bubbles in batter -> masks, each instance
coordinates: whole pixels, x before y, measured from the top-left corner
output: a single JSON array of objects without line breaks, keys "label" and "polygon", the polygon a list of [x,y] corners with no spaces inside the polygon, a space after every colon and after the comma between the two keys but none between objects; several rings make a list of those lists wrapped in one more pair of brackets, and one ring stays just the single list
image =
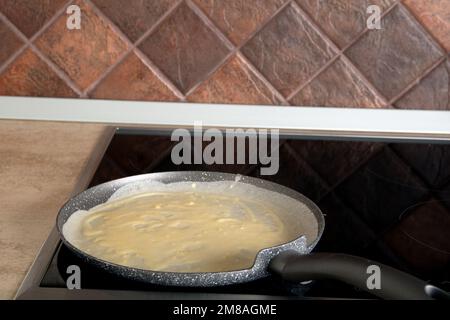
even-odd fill
[{"label": "bubbles in batter", "polygon": [[78,211],[71,216],[63,227],[63,232],[67,240],[76,247],[91,255],[106,261],[126,266],[156,271],[177,272],[214,272],[238,270],[251,268],[258,252],[262,249],[279,245],[293,240],[302,235],[314,239],[317,234],[317,224],[311,212],[302,204],[292,198],[246,184],[234,181],[231,188],[220,183],[176,183],[170,188],[164,185],[135,193],[119,192],[107,202],[88,211]]}]

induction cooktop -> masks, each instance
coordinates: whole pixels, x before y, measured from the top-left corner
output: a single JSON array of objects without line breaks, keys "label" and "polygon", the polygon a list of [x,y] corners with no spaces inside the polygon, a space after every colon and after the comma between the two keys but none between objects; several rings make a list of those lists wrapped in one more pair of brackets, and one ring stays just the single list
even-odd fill
[{"label": "induction cooktop", "polygon": [[[297,190],[316,202],[323,212],[326,220],[325,232],[315,251],[340,252],[363,256],[403,270],[447,290],[450,278],[450,152],[450,143],[444,142],[393,141],[372,139],[319,138],[298,136],[281,136],[276,152],[279,156],[279,169],[275,175],[261,175],[261,164],[174,164],[171,155],[175,142],[171,140],[171,130],[116,128],[110,130],[110,134],[104,145],[99,145],[86,169],[85,175],[76,191],[80,192],[90,186],[128,176],[154,172],[188,170],[204,170],[237,173],[267,179]],[[48,237],[17,294],[16,299],[261,299],[268,298],[291,299],[366,299],[372,296],[353,287],[334,281],[319,281],[300,283],[288,283],[272,277],[245,284],[205,289],[193,289],[156,286],[126,280],[97,269],[83,262],[61,243],[55,228]],[[81,271],[81,289],[68,290],[67,285],[70,265],[77,265]]]}]

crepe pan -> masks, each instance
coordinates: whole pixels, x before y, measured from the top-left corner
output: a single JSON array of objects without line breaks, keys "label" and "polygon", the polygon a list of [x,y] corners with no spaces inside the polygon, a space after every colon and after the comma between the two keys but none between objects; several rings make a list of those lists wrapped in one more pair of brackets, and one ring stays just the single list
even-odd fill
[{"label": "crepe pan", "polygon": [[[303,195],[293,190],[278,184],[261,179],[244,176],[239,177],[240,182],[283,194],[301,202],[308,207],[315,216],[318,226],[317,237],[307,243],[305,238],[300,234],[293,241],[277,246],[261,250],[256,257],[253,265],[250,269],[222,272],[186,273],[153,271],[129,267],[113,263],[94,257],[72,245],[64,236],[61,229],[70,216],[78,210],[88,210],[107,201],[112,194],[121,187],[138,182],[155,181],[168,184],[176,182],[188,181],[192,182],[235,181],[237,175],[215,172],[193,171],[181,172],[167,172],[139,175],[111,181],[91,188],[70,199],[60,210],[57,217],[57,228],[64,244],[84,261],[110,273],[132,280],[165,286],[208,287],[228,285],[248,282],[272,275],[288,281],[304,281],[322,279],[332,279],[342,281],[385,299],[427,299],[448,297],[447,293],[413,276],[385,265],[363,258],[344,254],[328,253],[310,253],[319,241],[324,230],[324,218],[320,209],[309,199]],[[370,266],[378,266],[380,273],[381,286],[373,288],[368,283]]]}]

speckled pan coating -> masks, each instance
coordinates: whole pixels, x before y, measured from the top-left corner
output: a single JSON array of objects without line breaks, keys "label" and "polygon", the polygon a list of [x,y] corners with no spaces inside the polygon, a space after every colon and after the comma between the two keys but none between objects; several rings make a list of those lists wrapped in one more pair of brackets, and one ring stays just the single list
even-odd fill
[{"label": "speckled pan coating", "polygon": [[293,250],[303,254],[310,253],[321,237],[324,227],[324,218],[319,208],[310,200],[301,194],[284,186],[264,180],[241,175],[239,182],[251,184],[268,190],[278,192],[303,202],[314,214],[318,222],[318,237],[307,246],[305,237],[300,236],[291,242],[282,245],[261,250],[257,256],[252,268],[238,271],[207,273],[189,273],[159,272],[123,266],[108,262],[89,255],[70,244],[62,233],[62,227],[69,217],[78,210],[87,210],[108,200],[113,193],[123,186],[132,183],[149,180],[167,183],[186,181],[200,182],[223,181],[235,181],[237,175],[214,172],[192,171],[186,172],[168,172],[147,174],[129,177],[108,182],[89,189],[81,193],[70,200],[62,207],[57,216],[57,228],[64,244],[85,261],[106,271],[128,279],[154,284],[176,286],[199,287],[210,287],[249,282],[269,275],[267,268],[271,259],[282,251]]}]

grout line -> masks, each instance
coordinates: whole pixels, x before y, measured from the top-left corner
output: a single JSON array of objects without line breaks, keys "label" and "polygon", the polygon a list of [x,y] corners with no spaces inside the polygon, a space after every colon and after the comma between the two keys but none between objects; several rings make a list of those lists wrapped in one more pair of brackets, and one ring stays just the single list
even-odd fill
[{"label": "grout line", "polygon": [[187,100],[188,95],[189,96],[199,87],[204,83],[210,79],[216,72],[224,66],[225,66],[228,61],[232,59],[233,56],[237,53],[237,49],[234,49],[222,58],[222,60],[207,73],[200,79],[198,80],[196,84],[186,91],[185,96]]},{"label": "grout line", "polygon": [[140,45],[144,40],[154,32],[157,28],[182,5],[183,1],[184,0],[178,0],[178,2],[176,3],[170,8],[157,20],[153,26],[152,26],[145,32],[143,34],[140,38],[139,37],[135,43],[136,47]]},{"label": "grout line", "polygon": [[129,55],[131,51],[132,53],[132,49],[128,49],[120,56],[119,56],[117,60],[105,70],[103,74],[101,75],[88,86],[83,92],[83,96],[87,98],[91,97],[90,96],[93,92],[106,77],[111,74],[114,69],[124,62],[124,61]]},{"label": "grout line", "polygon": [[[6,60],[4,62],[0,67],[0,75],[7,70],[10,65],[20,56],[25,52],[28,47],[28,44],[24,43],[23,43],[21,47],[13,54]],[[1,17],[0,20],[1,22]]]},{"label": "grout line", "polygon": [[355,64],[344,54],[346,53],[342,53],[341,58],[349,67],[353,69],[353,70],[357,75],[364,83],[373,94],[379,99],[380,99],[383,104],[381,107],[384,108],[392,108],[392,107],[389,102],[389,101],[385,96],[385,95],[381,93],[375,85],[369,80],[365,74],[361,72],[359,68],[357,68]]},{"label": "grout line", "polygon": [[185,0],[186,5],[191,9],[194,13],[221,41],[227,46],[229,50],[234,50],[237,48],[220,29],[212,21],[199,7],[190,0]]},{"label": "grout line", "polygon": [[64,5],[43,25],[41,29],[37,32],[30,38],[30,42],[33,42],[39,37],[52,25],[56,22],[56,20],[60,18],[66,11],[68,6],[74,1],[72,0],[68,0]]},{"label": "grout line", "polygon": [[438,48],[441,52],[442,54],[447,55],[449,55],[447,51],[441,43],[427,27],[423,25],[420,21],[410,9],[404,4],[400,1],[399,2],[399,8],[417,24],[421,30]]},{"label": "grout line", "polygon": [[18,56],[23,52],[29,47],[29,41],[27,37],[5,16],[1,11],[0,14],[0,21],[4,23],[22,42],[23,43],[22,47],[7,60],[0,68],[0,74],[4,72],[15,59],[11,59],[14,57],[14,58]]},{"label": "grout line", "polygon": [[[345,54],[345,50],[346,51],[357,41],[354,41],[348,45],[343,50],[343,57],[345,57],[346,61],[352,65],[379,96],[383,98],[385,104],[382,108],[391,108],[395,109],[397,107],[393,104],[396,102],[416,85],[425,77],[435,69],[442,61],[446,59],[446,52],[440,45],[438,41],[434,38],[430,32],[429,33],[400,0],[398,0],[382,14],[382,19],[390,12],[397,8],[398,8],[407,14],[411,20],[421,27],[421,32],[432,41],[435,46],[437,45],[438,48],[444,56],[437,61],[430,67],[425,70],[418,78],[414,80],[398,94],[392,98],[388,99],[383,95],[378,90],[367,78],[353,63]],[[363,36],[368,31],[367,27],[357,40]]]},{"label": "grout line", "polygon": [[87,6],[92,9],[93,13],[99,17],[107,26],[109,28],[128,46],[132,45],[132,43],[126,35],[122,32],[120,28],[115,25],[91,0],[82,0],[85,4]]},{"label": "grout line", "polygon": [[[17,52],[0,66],[0,74],[14,61],[16,57],[17,57],[28,48],[28,44],[33,41],[38,37],[64,13],[67,7],[73,0],[68,0],[60,9],[56,11],[54,15],[44,23],[44,24],[30,39],[26,36],[0,11],[0,21],[4,22],[14,34],[22,40],[25,45],[19,49],[19,55]],[[10,58],[14,57],[14,59]]]},{"label": "grout line", "polygon": [[135,47],[134,52],[141,60],[146,66],[150,68],[153,72],[168,88],[172,90],[175,95],[183,102],[186,100],[186,97],[181,90],[179,90],[177,86],[159,69],[147,55],[137,48],[136,49]]},{"label": "grout line", "polygon": [[[341,49],[331,40],[325,32],[321,30],[320,26],[318,26],[314,20],[307,11],[302,8],[301,5],[295,2],[297,6],[304,16],[308,17],[312,25],[316,26],[320,36],[325,39],[334,44],[337,49],[337,56],[333,58],[336,60],[339,58],[343,59],[346,63],[350,65],[366,86],[384,103],[383,107],[385,108],[389,106],[386,97],[382,94],[378,90],[368,79],[351,61],[345,54],[345,51],[352,46],[362,38],[364,34],[370,31],[367,27],[357,35],[356,35],[354,39]],[[301,84],[300,88],[296,89],[288,98],[288,100],[292,99],[295,95],[299,93],[305,86],[313,81],[321,72],[328,68],[328,65],[310,78],[303,87]],[[397,6],[397,1],[388,8],[382,13],[381,18],[382,19],[391,11]]]},{"label": "grout line", "polygon": [[140,59],[158,78],[167,87],[179,98],[183,101],[185,100],[185,96],[167,76],[137,47],[167,19],[183,2],[183,0],[179,0],[170,8],[145,32],[133,43],[112,20],[107,17],[91,0],[84,0],[103,21],[126,43],[127,49],[117,60],[117,61],[107,68],[104,73],[89,86],[85,90],[83,94],[88,97],[110,73],[124,61],[132,52],[137,55]]},{"label": "grout line", "polygon": [[444,56],[440,58],[424,71],[419,77],[414,80],[409,84],[398,94],[391,99],[389,100],[389,104],[393,105],[395,108],[395,103],[397,102],[415,87],[420,84],[420,82],[426,78],[428,76],[436,69],[447,60],[447,56]]},{"label": "grout line", "polygon": [[[294,5],[302,16],[306,18],[309,23],[324,41],[330,44],[337,54],[308,79],[305,83],[299,85],[287,98],[288,102],[292,99],[303,89],[314,80],[332,64],[340,58],[350,66],[368,88],[384,103],[383,108],[389,107],[388,101],[386,98],[372,83],[348,58],[344,52],[362,38],[363,35],[370,31],[367,27],[345,46],[341,50],[339,47],[320,27],[310,15],[307,11],[302,8],[297,2],[293,1]],[[392,6],[385,10],[381,16],[381,20],[392,10],[396,7],[397,3],[396,1]]]},{"label": "grout line", "polygon": [[250,35],[247,39],[242,42],[240,46],[235,46],[205,13],[194,3],[189,0],[190,7],[194,12],[210,29],[215,35],[226,42],[225,45],[229,47],[231,50],[227,56],[216,66],[200,81],[185,93],[185,97],[187,97],[195,91],[200,85],[206,81],[216,72],[226,64],[232,57],[234,55],[238,56],[264,84],[268,86],[269,91],[274,95],[281,99],[284,105],[289,105],[289,104],[284,97],[259,71],[242,53],[240,50],[249,40],[261,30],[280,12],[292,2],[292,0],[288,1],[271,15],[265,22]]},{"label": "grout line", "polygon": [[33,51],[36,54],[45,62],[46,62],[49,67],[64,81],[66,82],[66,86],[67,84],[75,93],[79,95],[79,97],[83,97],[83,95],[82,91],[66,73],[62,70],[55,64],[33,44],[30,43],[30,47]]},{"label": "grout line", "polygon": [[[25,44],[22,50],[31,49],[42,61],[46,63],[59,78],[79,96],[82,97],[82,92],[74,82],[69,78],[67,74],[56,65],[37,48],[30,40],[35,38],[33,37],[29,39],[11,22],[0,12],[0,19],[5,23],[23,40]],[[5,64],[2,68],[1,72],[5,71],[9,65],[5,66]],[[39,34],[37,32],[36,36],[39,36]],[[57,19],[58,18],[54,18],[53,21]],[[42,32],[45,29],[41,29]],[[47,27],[50,25],[48,23]],[[64,12],[64,10],[61,11]]]},{"label": "grout line", "polygon": [[[367,25],[360,33],[356,35],[354,39],[352,40],[340,50],[344,53],[346,51],[355,44],[367,33],[371,31],[371,30],[367,28]],[[380,21],[382,21],[385,17],[386,16],[397,7],[399,1],[395,1],[393,4],[384,11],[382,13],[380,17]]]},{"label": "grout line", "polygon": [[251,61],[247,59],[247,57],[239,51],[237,54],[237,58],[238,56],[244,64],[245,63],[250,70],[267,86],[271,93],[275,95],[279,99],[283,102],[283,105],[288,106],[290,106],[289,102],[285,99],[285,98],[262,74],[254,65]]},{"label": "grout line", "polygon": [[196,6],[195,4],[188,0],[186,0],[186,3],[193,12],[210,30],[214,34],[220,39],[229,50],[228,54],[223,57],[223,59],[206,74],[202,78],[198,80],[196,84],[186,91],[185,96],[185,100],[190,95],[200,86],[209,79],[231,59],[237,52],[237,48],[222,32],[201,9]]},{"label": "grout line", "polygon": [[292,5],[297,12],[302,16],[307,24],[309,24],[325,43],[329,43],[328,44],[335,53],[339,54],[341,51],[337,44],[335,44],[333,40],[324,32],[318,24],[316,24],[313,18],[295,1],[292,1]]},{"label": "grout line", "polygon": [[262,22],[260,26],[257,27],[254,31],[250,33],[248,37],[242,41],[238,48],[240,50],[258,34],[267,26],[283,11],[295,0],[288,0],[268,17],[265,21]]},{"label": "grout line", "polygon": [[296,88],[286,97],[287,101],[291,100],[301,91],[312,82],[323,72],[327,69],[338,60],[341,56],[341,54],[340,53],[333,57],[315,72],[312,74],[308,80],[302,83]]}]

